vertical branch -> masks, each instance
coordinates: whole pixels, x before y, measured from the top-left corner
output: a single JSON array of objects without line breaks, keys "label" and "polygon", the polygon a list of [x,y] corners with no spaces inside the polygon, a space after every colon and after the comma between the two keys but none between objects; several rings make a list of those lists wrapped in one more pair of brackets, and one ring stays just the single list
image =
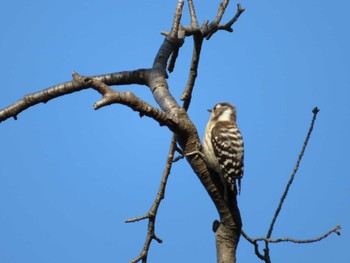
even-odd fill
[{"label": "vertical branch", "polygon": [[189,106],[192,96],[193,86],[194,88],[196,77],[197,79],[197,74],[200,56],[203,41],[203,37],[198,35],[194,35],[193,37],[194,41],[194,45],[193,49],[192,58],[190,69],[189,76],[185,89],[180,99],[184,101],[183,105],[183,109],[188,110]]},{"label": "vertical branch", "polygon": [[171,72],[173,71],[175,66],[176,60],[178,56],[179,50],[182,45],[184,41],[185,35],[183,31],[184,30],[181,30],[182,27],[180,23],[182,15],[182,13],[184,2],[183,0],[179,0],[178,3],[175,13],[173,24],[170,34],[167,38],[170,42],[174,44],[174,46],[169,63],[168,67],[168,71]]},{"label": "vertical branch", "polygon": [[191,24],[192,27],[199,28],[199,24],[197,18],[194,7],[193,2],[192,0],[188,0],[188,5],[190,14]]}]

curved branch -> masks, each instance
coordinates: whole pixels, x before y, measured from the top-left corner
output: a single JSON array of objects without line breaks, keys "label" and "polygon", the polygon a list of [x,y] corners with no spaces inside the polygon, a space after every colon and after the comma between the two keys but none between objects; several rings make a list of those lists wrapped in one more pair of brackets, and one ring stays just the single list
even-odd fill
[{"label": "curved branch", "polygon": [[99,92],[103,97],[102,99],[94,104],[94,107],[96,110],[102,107],[116,103],[125,105],[131,108],[135,111],[139,112],[141,117],[145,115],[155,120],[162,126],[166,125],[170,130],[174,130],[176,126],[177,121],[171,118],[165,113],[155,108],[151,105],[137,97],[137,96],[130,92],[119,92],[114,90],[104,83],[94,78],[81,76],[74,71],[73,76],[74,80],[85,85],[86,84],[90,86]]},{"label": "curved branch", "polygon": [[285,238],[278,238],[274,239],[266,238],[256,238],[253,240],[260,241],[265,241],[271,243],[289,242],[301,244],[304,243],[312,243],[320,241],[325,238],[329,236],[330,234],[335,233],[335,234],[340,235],[340,231],[341,227],[342,226],[338,225],[336,227],[330,230],[324,234],[318,237],[313,238],[309,239],[296,239],[287,237]]},{"label": "curved branch", "polygon": [[269,250],[264,249],[264,255],[260,253],[259,248],[259,243],[257,242],[264,241],[266,245],[266,243],[275,243],[288,242],[300,244],[311,243],[317,242],[322,240],[327,237],[331,234],[334,233],[338,235],[341,235],[340,231],[341,227],[342,226],[338,225],[336,227],[330,230],[324,234],[318,237],[309,239],[301,239],[287,238],[289,237],[283,238],[279,238],[273,239],[261,237],[257,238],[250,238],[242,229],[242,234],[245,239],[250,243],[254,245],[254,251],[258,258],[266,262],[270,262]]},{"label": "curved branch", "polygon": [[[26,95],[21,99],[14,103],[0,110],[0,122],[12,117],[15,119],[17,119],[18,114],[32,106],[41,103],[46,103],[50,100],[54,99],[58,97],[90,88],[91,86],[87,83],[75,81],[74,80],[58,84],[38,92]],[[107,85],[122,85],[135,84],[146,85],[148,81],[149,75],[151,74],[150,70],[144,69],[138,69],[138,70],[113,73],[109,74],[99,75],[91,77]]]},{"label": "curved branch", "polygon": [[245,239],[252,244],[255,244],[256,242],[263,241],[270,243],[275,243],[288,242],[301,244],[304,243],[312,243],[320,241],[324,239],[330,235],[330,234],[334,233],[338,235],[342,235],[340,231],[342,228],[339,224],[332,229],[322,235],[318,237],[307,239],[298,239],[286,237],[284,238],[278,238],[274,239],[262,237],[256,238],[250,238],[242,229],[242,234]]}]

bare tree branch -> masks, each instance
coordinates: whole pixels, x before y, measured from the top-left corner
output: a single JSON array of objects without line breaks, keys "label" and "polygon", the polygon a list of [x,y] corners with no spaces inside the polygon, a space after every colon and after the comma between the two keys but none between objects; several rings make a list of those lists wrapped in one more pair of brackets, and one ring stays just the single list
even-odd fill
[{"label": "bare tree branch", "polygon": [[259,249],[259,245],[257,241],[251,238],[242,230],[241,232],[244,238],[249,242],[254,245],[254,249],[255,253],[259,259],[266,261],[265,260],[265,256],[260,253]]},{"label": "bare tree branch", "polygon": [[174,130],[176,126],[177,121],[170,118],[168,115],[142,100],[132,93],[130,92],[119,92],[114,90],[104,83],[95,78],[87,77],[82,76],[75,72],[74,71],[73,76],[74,80],[83,84],[87,84],[99,92],[103,97],[102,99],[94,104],[94,107],[96,110],[102,107],[113,104],[117,103],[125,105],[130,107],[135,111],[139,112],[141,117],[145,115],[155,120],[162,126],[166,125],[169,129]]},{"label": "bare tree branch", "polygon": [[185,35],[181,25],[180,23],[182,15],[182,13],[184,2],[183,0],[179,0],[178,3],[175,13],[174,20],[170,35],[167,36],[167,39],[171,42],[175,42],[174,51],[173,49],[172,55],[169,62],[168,71],[171,72],[174,70],[175,65],[177,57],[178,57],[179,49],[182,45],[184,42]]},{"label": "bare tree branch", "polygon": [[229,0],[224,0],[220,5],[217,16],[216,17],[211,23],[205,23],[202,28],[203,34],[204,35],[205,35],[207,40],[209,40],[214,33],[219,30],[225,30],[231,32],[233,31],[231,27],[232,27],[233,23],[235,23],[239,17],[245,10],[246,9],[242,8],[240,4],[237,4],[237,12],[235,16],[227,23],[224,25],[220,25],[220,23],[222,19],[223,14],[224,14],[229,2]]},{"label": "bare tree branch", "polygon": [[330,230],[324,234],[318,237],[313,238],[309,239],[298,239],[286,237],[284,238],[278,238],[274,239],[261,237],[252,239],[247,236],[248,237],[247,240],[251,243],[253,243],[259,241],[265,241],[269,243],[274,243],[289,242],[301,244],[302,243],[312,243],[320,241],[325,238],[329,236],[330,234],[334,233],[338,235],[342,234],[338,231],[342,228],[340,227],[342,226],[338,225],[337,226]]},{"label": "bare tree branch", "polygon": [[312,112],[313,112],[313,117],[306,137],[304,141],[303,146],[299,155],[295,166],[288,182],[285,189],[284,193],[283,193],[279,203],[272,220],[266,237],[270,239],[273,229],[274,225],[281,210],[283,204],[288,193],[290,187],[294,180],[294,178],[298,170],[301,160],[303,156],[309,140],[313,129],[317,114],[320,110],[316,107],[315,107]]},{"label": "bare tree branch", "polygon": [[[340,235],[341,226],[338,225],[334,228],[330,230],[326,233],[318,237],[310,239],[296,239],[287,237],[285,238],[281,238],[271,239],[271,237],[274,225],[282,208],[282,206],[286,198],[291,185],[292,185],[294,179],[299,167],[302,158],[306,149],[307,145],[312,133],[314,125],[319,110],[316,106],[312,111],[313,115],[311,123],[300,153],[298,157],[297,161],[292,173],[280,200],[279,204],[275,212],[266,237],[254,238],[250,238],[242,229],[242,234],[245,239],[249,242],[254,245],[254,251],[258,258],[268,263],[271,263],[269,245],[271,243],[289,242],[296,243],[311,243],[320,241],[328,236],[333,233]],[[265,245],[264,254],[260,254],[258,241],[263,241]]]},{"label": "bare tree branch", "polygon": [[194,5],[192,0],[188,0],[188,4],[190,15],[191,23],[191,27],[198,28],[199,28],[199,26],[195,10]]},{"label": "bare tree branch", "polygon": [[[54,99],[58,97],[90,88],[92,86],[88,83],[80,82],[72,80],[72,81],[66,82],[56,85],[35,93],[24,96],[23,98],[5,108],[0,111],[0,122],[12,117],[15,119],[17,119],[18,114],[32,106],[41,103],[46,103],[50,100]],[[107,85],[123,85],[134,84],[147,85],[148,78],[151,72],[145,69],[139,69],[139,70],[120,72],[90,77]]]},{"label": "bare tree branch", "polygon": [[[301,151],[298,157],[297,161],[290,178],[286,186],[284,193],[283,193],[277,208],[272,219],[270,226],[267,233],[266,238],[268,239],[271,237],[274,226],[274,225],[281,210],[283,204],[288,193],[290,187],[298,170],[300,162],[304,154],[307,145],[311,135],[316,117],[319,110],[316,106],[312,111],[313,113],[313,117],[306,137]],[[269,242],[265,241],[264,257],[266,263],[270,263],[271,262],[270,255]]]},{"label": "bare tree branch", "polygon": [[266,250],[264,249],[265,254],[264,255],[260,253],[259,248],[259,241],[263,241],[266,243],[275,243],[288,242],[295,243],[299,244],[312,243],[320,241],[328,236],[333,233],[340,235],[340,231],[341,227],[342,226],[338,225],[336,227],[330,230],[324,234],[318,237],[309,239],[297,239],[291,238],[285,237],[287,238],[281,238],[273,239],[261,237],[259,238],[250,238],[242,229],[242,234],[245,239],[249,242],[254,245],[254,251],[258,258],[266,262],[272,261],[270,259],[269,253],[266,258]]},{"label": "bare tree branch", "polygon": [[225,30],[229,32],[233,32],[232,25],[237,21],[239,17],[245,10],[246,9],[242,8],[240,4],[237,4],[237,12],[236,14],[230,21],[223,25],[218,25],[218,30]]},{"label": "bare tree branch", "polygon": [[142,220],[147,219],[149,220],[148,227],[148,233],[142,250],[138,257],[137,257],[130,263],[135,263],[141,260],[146,263],[147,257],[149,252],[149,248],[152,241],[154,239],[160,243],[162,243],[162,240],[158,238],[155,234],[155,224],[156,218],[161,201],[164,199],[165,191],[167,182],[172,166],[174,155],[176,148],[176,141],[175,136],[173,136],[170,147],[165,167],[157,195],[152,206],[146,215],[139,217],[134,218],[125,220],[126,223],[135,222]]}]

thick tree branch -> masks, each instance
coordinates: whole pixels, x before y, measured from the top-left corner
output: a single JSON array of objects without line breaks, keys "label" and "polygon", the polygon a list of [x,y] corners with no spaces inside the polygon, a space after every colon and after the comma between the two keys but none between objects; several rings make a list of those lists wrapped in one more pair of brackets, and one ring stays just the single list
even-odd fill
[{"label": "thick tree branch", "polygon": [[[35,93],[24,96],[23,98],[5,108],[0,111],[0,122],[12,117],[15,119],[17,119],[18,114],[32,106],[41,103],[45,103],[55,98],[86,89],[90,88],[92,86],[88,83],[80,82],[72,80],[72,81],[66,82],[56,85]],[[144,69],[139,69],[139,70],[114,73],[95,76],[90,77],[107,85],[122,85],[135,84],[146,85],[151,71]]]},{"label": "thick tree branch", "polygon": [[100,93],[104,97],[93,105],[96,110],[102,107],[116,103],[125,105],[131,108],[135,111],[139,112],[141,117],[145,115],[155,120],[162,126],[166,125],[170,130],[174,130],[176,126],[177,122],[169,117],[168,115],[142,100],[132,93],[130,92],[119,92],[114,90],[104,83],[95,78],[81,76],[74,71],[73,76],[74,80],[83,84],[87,84],[93,88]]},{"label": "thick tree branch", "polygon": [[[222,223],[216,231],[218,255],[218,262],[230,262],[235,261],[235,253],[240,235],[241,221],[239,212],[236,201],[234,208],[228,209],[227,205],[223,200],[221,194],[213,183],[203,160],[195,155],[186,155],[186,153],[199,150],[200,141],[194,126],[190,121],[186,113],[175,107],[172,108],[178,111],[178,119],[182,120],[179,124],[176,138],[192,167],[199,177],[218,209]],[[175,47],[175,52],[177,49],[177,45],[183,45],[177,38],[180,34],[179,32],[182,28],[179,22],[179,10],[183,8],[180,0],[175,13],[174,24],[170,34],[166,33],[166,38],[157,55],[152,68],[159,70],[159,77],[157,81],[163,81],[162,85],[157,86],[151,91],[156,91],[160,89],[164,93],[168,92],[165,73],[166,59],[171,54],[170,49]],[[203,38],[195,16],[195,12],[192,1],[189,1],[189,7],[191,18],[191,29],[193,33],[194,45],[188,81],[181,99],[184,100],[183,109],[187,110],[191,101],[191,96],[197,75],[199,61]],[[149,245],[152,239],[153,231],[153,225],[149,225],[149,229],[144,248],[140,255],[133,262],[140,260],[146,260],[148,252]],[[145,215],[127,221],[134,222],[148,218],[150,223],[155,221],[150,219],[150,212]],[[172,70],[175,63],[174,56],[170,60],[170,67]],[[172,112],[171,107],[160,107],[167,112]],[[172,162],[174,152],[176,148],[171,152]],[[157,198],[154,204],[159,204]],[[170,105],[175,105],[175,103],[171,102]],[[156,214],[151,217],[155,219]],[[171,164],[167,161],[167,166]],[[171,98],[169,95],[165,97]]]}]

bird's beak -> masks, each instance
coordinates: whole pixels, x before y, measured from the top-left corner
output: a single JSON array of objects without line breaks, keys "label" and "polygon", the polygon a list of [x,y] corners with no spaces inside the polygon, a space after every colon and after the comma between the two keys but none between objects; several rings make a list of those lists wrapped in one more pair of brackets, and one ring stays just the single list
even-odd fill
[{"label": "bird's beak", "polygon": [[212,111],[212,109],[208,109],[207,111],[211,113]]}]

